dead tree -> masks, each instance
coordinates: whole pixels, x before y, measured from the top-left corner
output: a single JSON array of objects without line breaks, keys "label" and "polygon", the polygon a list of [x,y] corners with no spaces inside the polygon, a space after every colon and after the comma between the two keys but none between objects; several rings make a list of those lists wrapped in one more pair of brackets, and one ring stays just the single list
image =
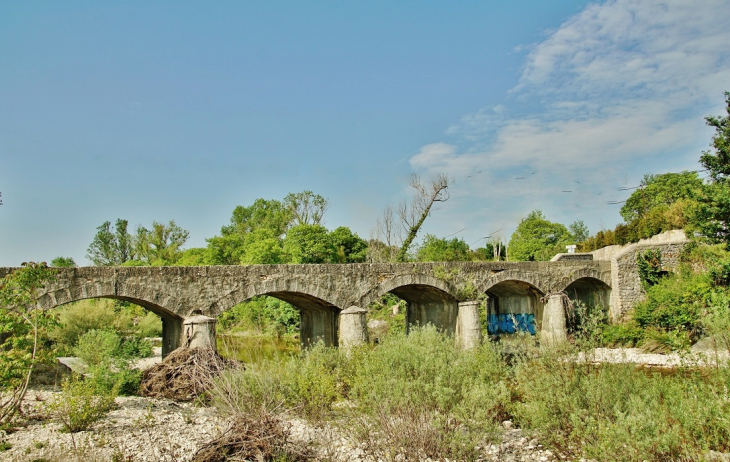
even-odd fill
[{"label": "dead tree", "polygon": [[396,256],[396,261],[401,262],[406,261],[407,251],[415,239],[417,234],[425,220],[430,214],[432,207],[435,202],[446,202],[449,198],[448,188],[449,186],[448,176],[445,174],[441,174],[429,184],[423,184],[419,175],[414,174],[409,185],[416,190],[416,193],[410,202],[402,201],[398,208],[398,215],[401,220],[405,233],[405,238],[400,247]]}]

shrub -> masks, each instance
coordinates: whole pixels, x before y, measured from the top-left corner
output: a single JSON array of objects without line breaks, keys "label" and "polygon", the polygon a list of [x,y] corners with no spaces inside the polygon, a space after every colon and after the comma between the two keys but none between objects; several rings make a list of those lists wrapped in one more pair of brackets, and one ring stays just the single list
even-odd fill
[{"label": "shrub", "polygon": [[601,334],[603,344],[609,346],[619,346],[634,347],[638,345],[643,341],[645,331],[633,321],[630,321],[625,323],[619,324],[607,325],[603,327]]},{"label": "shrub", "polygon": [[497,424],[506,416],[505,408],[510,399],[506,384],[507,370],[499,354],[488,344],[473,350],[461,351],[455,347],[453,338],[438,333],[433,326],[420,329],[413,329],[408,337],[400,333],[387,337],[376,350],[362,352],[354,361],[355,374],[350,396],[358,405],[357,412],[362,413],[352,430],[354,437],[365,444],[367,452],[376,457],[392,459],[399,454],[407,460],[418,460],[427,457],[473,460],[476,455],[474,447],[485,438],[497,433]]},{"label": "shrub", "polygon": [[82,335],[78,340],[74,353],[84,361],[88,366],[94,366],[108,360],[118,352],[120,346],[121,340],[115,332],[104,330],[99,330],[93,329]]},{"label": "shrub", "polygon": [[598,460],[634,461],[639,460],[697,460],[709,450],[724,452],[730,450],[730,421],[724,417],[730,412],[730,402],[726,398],[728,373],[724,368],[705,377],[700,371],[681,369],[672,376],[639,370],[632,365],[597,365],[565,360],[564,356],[546,354],[540,357],[521,361],[515,369],[514,394],[520,398],[511,407],[517,423],[527,430],[534,431],[543,443],[553,446],[569,458],[583,457]]},{"label": "shrub", "polygon": [[62,350],[71,351],[78,343],[79,338],[88,331],[93,330],[129,331],[132,327],[132,315],[116,310],[114,301],[107,299],[90,299],[69,304],[59,308],[59,325],[50,333],[50,337],[55,340]]},{"label": "shrub", "polygon": [[158,337],[162,336],[162,323],[160,317],[151,312],[147,312],[144,317],[139,318],[135,327],[136,335],[141,338]]},{"label": "shrub", "polygon": [[96,422],[103,418],[114,406],[116,394],[115,390],[107,391],[99,391],[91,381],[84,380],[80,375],[74,375],[71,379],[67,379],[62,386],[62,392],[49,404],[49,410],[62,422],[64,429],[72,433],[87,430]]}]

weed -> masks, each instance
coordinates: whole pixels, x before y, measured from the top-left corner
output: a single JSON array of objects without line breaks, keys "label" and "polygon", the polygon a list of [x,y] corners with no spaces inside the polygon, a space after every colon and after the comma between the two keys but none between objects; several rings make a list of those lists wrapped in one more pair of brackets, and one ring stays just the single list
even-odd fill
[{"label": "weed", "polygon": [[64,429],[72,433],[86,430],[102,418],[113,408],[116,395],[115,391],[98,390],[93,382],[84,380],[79,375],[75,375],[70,379],[66,380],[62,386],[62,391],[49,405],[50,412],[62,422]]}]

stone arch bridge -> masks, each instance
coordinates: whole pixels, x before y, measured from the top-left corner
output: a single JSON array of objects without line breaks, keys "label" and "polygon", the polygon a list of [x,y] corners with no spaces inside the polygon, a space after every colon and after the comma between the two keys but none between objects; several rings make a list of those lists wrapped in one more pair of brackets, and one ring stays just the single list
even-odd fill
[{"label": "stone arch bridge", "polygon": [[[54,282],[48,283],[38,301],[44,310],[88,298],[109,298],[133,302],[157,314],[163,320],[163,356],[183,344],[189,344],[191,333],[184,330],[191,319],[213,318],[239,303],[260,295],[272,296],[292,304],[301,311],[301,340],[303,347],[320,340],[329,345],[357,343],[361,332],[351,330],[351,325],[364,322],[363,309],[389,291],[407,302],[406,314],[407,326],[431,324],[453,335],[466,346],[480,340],[483,314],[476,302],[486,299],[490,328],[499,329],[498,315],[519,315],[530,319],[532,329],[547,331],[564,331],[565,322],[561,307],[549,309],[554,294],[565,291],[572,298],[620,306],[620,292],[612,290],[612,266],[610,261],[581,260],[546,262],[485,262],[295,265],[207,266],[203,267],[100,267],[58,268]],[[0,268],[0,278],[13,269]]]}]

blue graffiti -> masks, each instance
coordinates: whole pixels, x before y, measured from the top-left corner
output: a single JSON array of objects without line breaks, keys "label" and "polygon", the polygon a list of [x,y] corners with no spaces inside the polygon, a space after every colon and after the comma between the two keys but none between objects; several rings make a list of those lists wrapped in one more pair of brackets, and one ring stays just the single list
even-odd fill
[{"label": "blue graffiti", "polygon": [[488,325],[487,327],[489,335],[502,333],[511,334],[518,332],[528,332],[532,335],[536,335],[536,326],[534,314],[522,313],[524,314],[503,314],[499,315],[491,314],[488,317]]}]

